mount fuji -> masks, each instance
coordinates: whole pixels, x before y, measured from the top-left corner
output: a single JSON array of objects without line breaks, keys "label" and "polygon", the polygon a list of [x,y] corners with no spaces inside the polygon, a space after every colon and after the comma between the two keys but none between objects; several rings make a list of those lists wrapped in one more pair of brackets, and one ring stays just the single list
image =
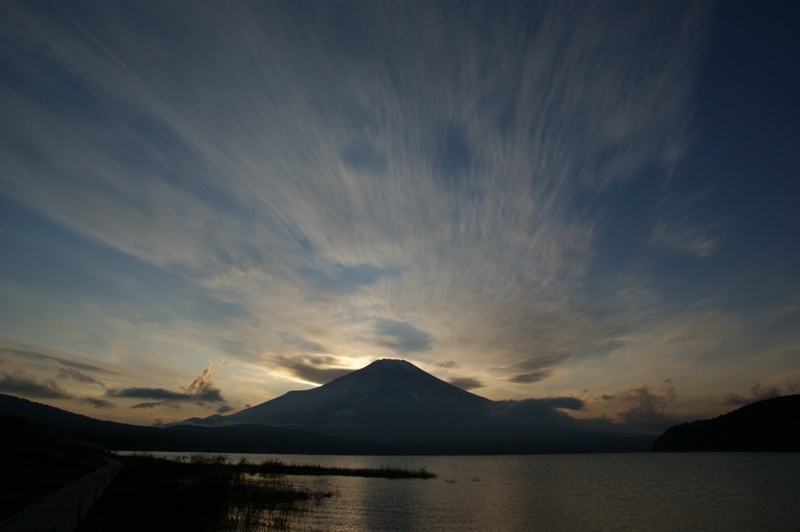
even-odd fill
[{"label": "mount fuji", "polygon": [[390,453],[474,453],[579,452],[645,450],[652,444],[652,438],[588,429],[558,408],[575,408],[562,400],[492,401],[447,383],[403,360],[383,359],[314,389],[289,392],[276,398],[233,414],[188,419],[172,426],[195,425],[226,428],[264,426],[301,431],[323,437],[343,438],[353,442],[371,442]]},{"label": "mount fuji", "polygon": [[432,437],[451,436],[469,431],[484,417],[492,401],[466,391],[441,380],[406,361],[385,359],[376,361],[367,366],[314,389],[290,392],[266,402],[227,416],[216,415],[203,419],[194,418],[183,423],[207,425],[224,425],[240,423],[278,426],[308,430],[323,434],[374,439],[401,439],[405,441],[428,440]]}]

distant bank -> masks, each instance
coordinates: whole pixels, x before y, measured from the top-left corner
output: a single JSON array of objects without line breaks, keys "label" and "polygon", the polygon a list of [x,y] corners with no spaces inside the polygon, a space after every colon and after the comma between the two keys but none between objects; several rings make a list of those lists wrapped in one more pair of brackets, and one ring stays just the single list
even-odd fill
[{"label": "distant bank", "polygon": [[769,399],[749,404],[731,412],[712,419],[695,421],[671,427],[654,442],[653,451],[800,451],[800,394]]}]

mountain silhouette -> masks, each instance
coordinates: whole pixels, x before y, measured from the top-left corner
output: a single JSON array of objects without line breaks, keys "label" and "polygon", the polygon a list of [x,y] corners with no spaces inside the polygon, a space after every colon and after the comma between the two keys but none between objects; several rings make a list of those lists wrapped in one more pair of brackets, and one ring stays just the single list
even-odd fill
[{"label": "mountain silhouette", "polygon": [[664,432],[654,443],[653,450],[658,451],[800,451],[800,395],[791,395],[754,402],[728,413],[709,420],[700,420],[671,427]]},{"label": "mountain silhouette", "polygon": [[332,437],[383,444],[390,442],[397,447],[405,447],[421,452],[469,452],[478,453],[583,452],[617,450],[645,450],[652,444],[652,436],[605,432],[585,429],[573,418],[544,403],[536,404],[535,400],[495,402],[452,385],[403,360],[383,359],[314,389],[291,392],[228,416],[216,415],[204,419],[192,418],[180,424],[227,427],[242,423],[295,429]]},{"label": "mountain silhouette", "polygon": [[212,416],[203,420],[188,420],[196,424],[227,425],[234,423],[246,423],[298,428],[331,435],[376,439],[401,438],[407,441],[417,441],[467,432],[482,420],[491,401],[445,382],[403,360],[384,359],[373,362],[367,366],[314,389],[290,392],[271,400],[228,416]]}]

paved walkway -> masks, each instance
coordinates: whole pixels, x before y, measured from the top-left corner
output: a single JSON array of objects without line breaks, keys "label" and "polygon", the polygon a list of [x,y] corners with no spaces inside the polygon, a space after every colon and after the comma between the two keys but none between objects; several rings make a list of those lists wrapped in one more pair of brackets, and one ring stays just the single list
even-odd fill
[{"label": "paved walkway", "polygon": [[109,485],[123,464],[119,461],[107,458],[108,465],[95,471],[45,498],[23,511],[0,523],[0,532],[72,532],[86,516],[95,502]]}]

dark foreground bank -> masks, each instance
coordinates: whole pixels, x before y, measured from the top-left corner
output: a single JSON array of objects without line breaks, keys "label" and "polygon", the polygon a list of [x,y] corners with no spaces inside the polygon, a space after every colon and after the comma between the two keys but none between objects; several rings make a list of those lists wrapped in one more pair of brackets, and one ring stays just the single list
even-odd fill
[{"label": "dark foreground bank", "polygon": [[277,460],[228,462],[223,455],[192,455],[173,460],[141,454],[117,456],[126,464],[114,483],[81,528],[82,532],[119,531],[217,531],[260,531],[289,529],[294,515],[312,511],[331,497],[332,493],[316,493],[295,488],[287,479],[285,475],[331,475],[400,478],[431,478],[436,476],[425,469],[416,471],[389,468],[359,469],[286,464]]},{"label": "dark foreground bank", "polygon": [[102,447],[64,438],[47,437],[32,429],[24,419],[11,417],[0,417],[0,523],[49,495],[106,465],[107,461],[93,453],[102,451]]}]

